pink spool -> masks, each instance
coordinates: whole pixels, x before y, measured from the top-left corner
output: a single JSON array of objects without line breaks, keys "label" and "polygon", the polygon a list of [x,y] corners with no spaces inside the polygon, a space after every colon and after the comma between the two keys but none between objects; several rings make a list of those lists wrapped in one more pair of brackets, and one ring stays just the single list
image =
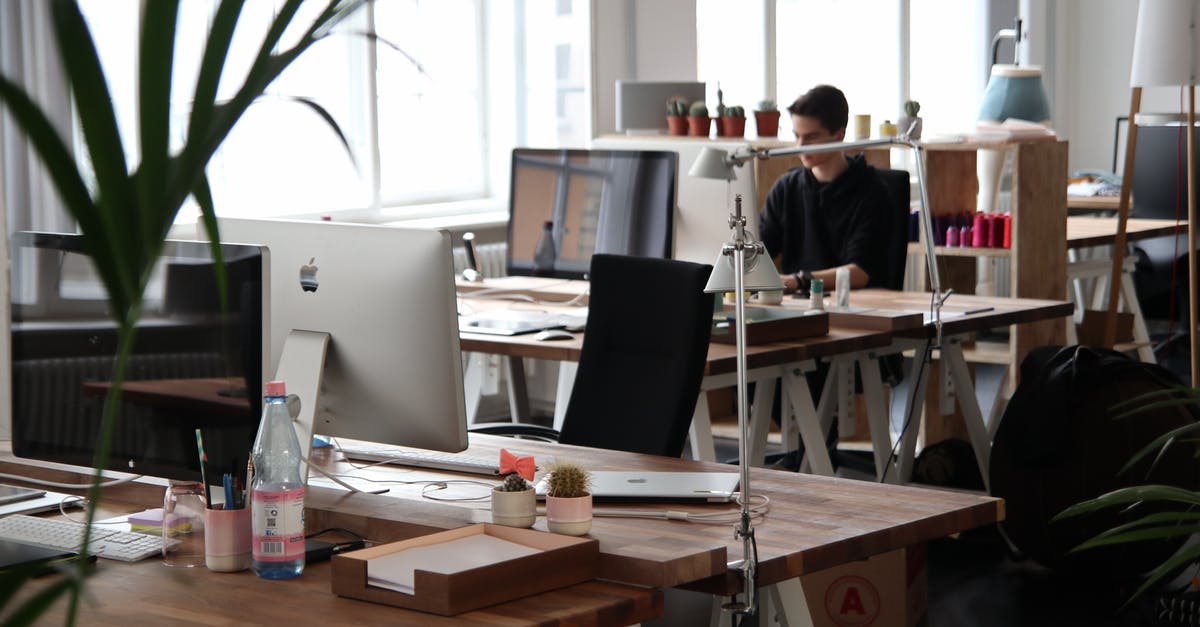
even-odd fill
[{"label": "pink spool", "polygon": [[959,246],[964,247],[969,247],[972,240],[972,227],[963,225],[959,229]]},{"label": "pink spool", "polygon": [[1002,246],[1007,249],[1011,248],[1012,236],[1012,216],[1010,212],[1003,215],[1003,233]]},{"label": "pink spool", "polygon": [[989,247],[996,248],[1003,248],[1004,224],[1003,216],[999,215],[989,215],[990,228]]},{"label": "pink spool", "polygon": [[946,231],[945,245],[948,247],[955,247],[959,246],[959,229],[953,226],[949,226]]},{"label": "pink spool", "polygon": [[975,247],[982,247],[986,246],[989,239],[989,229],[990,225],[985,214],[981,213],[976,213],[973,222],[973,232],[971,241],[971,245]]}]

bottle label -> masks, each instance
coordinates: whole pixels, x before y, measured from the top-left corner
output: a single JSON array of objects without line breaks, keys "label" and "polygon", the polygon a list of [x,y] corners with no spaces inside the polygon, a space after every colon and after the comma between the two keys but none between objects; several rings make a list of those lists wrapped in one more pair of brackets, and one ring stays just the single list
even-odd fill
[{"label": "bottle label", "polygon": [[265,490],[257,489],[252,491],[252,523],[253,535],[252,556],[254,560],[268,562],[284,562],[302,558],[305,553],[304,524],[304,503],[305,487],[284,490]]}]

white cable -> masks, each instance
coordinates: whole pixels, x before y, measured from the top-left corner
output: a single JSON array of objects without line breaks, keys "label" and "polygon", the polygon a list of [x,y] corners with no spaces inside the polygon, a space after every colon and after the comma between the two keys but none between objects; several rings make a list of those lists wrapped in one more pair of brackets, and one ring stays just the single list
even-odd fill
[{"label": "white cable", "polygon": [[[73,484],[57,482],[12,474],[0,473],[0,479],[14,480],[37,484],[42,486],[66,489],[88,489],[92,487],[92,483],[80,484]],[[100,487],[105,488],[122,484],[141,479],[145,475],[138,475],[125,478],[114,479],[101,483]]]},{"label": "white cable", "polygon": [[[301,460],[312,470],[352,492],[363,494],[380,494],[381,492],[370,492],[359,489],[312,463],[306,458],[301,455]],[[383,492],[387,492],[386,488]]]}]

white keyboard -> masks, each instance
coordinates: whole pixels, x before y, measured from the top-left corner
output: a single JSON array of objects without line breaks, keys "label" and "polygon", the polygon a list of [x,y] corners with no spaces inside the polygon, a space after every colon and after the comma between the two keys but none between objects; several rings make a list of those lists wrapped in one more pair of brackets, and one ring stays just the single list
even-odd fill
[{"label": "white keyboard", "polygon": [[347,459],[376,462],[385,462],[391,464],[442,470],[472,474],[489,475],[500,475],[498,461],[494,459],[467,456],[460,454],[386,446],[353,445],[339,447]]},{"label": "white keyboard", "polygon": [[[0,538],[13,541],[55,549],[79,552],[83,541],[84,525],[71,521],[15,514],[0,519]],[[128,531],[119,531],[99,525],[93,525],[88,552],[99,557],[130,562],[161,555],[163,541],[160,536]]]}]

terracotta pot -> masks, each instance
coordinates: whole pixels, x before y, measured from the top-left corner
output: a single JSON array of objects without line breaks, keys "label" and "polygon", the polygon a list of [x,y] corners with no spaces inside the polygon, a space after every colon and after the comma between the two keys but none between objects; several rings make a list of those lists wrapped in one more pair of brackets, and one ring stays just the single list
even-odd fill
[{"label": "terracotta pot", "polygon": [[580,497],[546,497],[546,518],[549,531],[566,535],[578,536],[587,534],[590,530],[592,518],[592,496],[588,494]]},{"label": "terracotta pot", "polygon": [[493,523],[501,525],[523,528],[531,527],[536,520],[536,499],[534,490],[530,488],[519,492],[512,492],[493,489],[491,502]]},{"label": "terracotta pot", "polygon": [[720,127],[720,135],[724,137],[743,137],[744,135],[746,120],[744,117],[725,117],[721,119],[722,123]]},{"label": "terracotta pot", "polygon": [[668,129],[669,135],[676,136],[682,136],[687,135],[688,131],[687,116],[667,116]]},{"label": "terracotta pot", "polygon": [[712,119],[705,116],[688,116],[687,118],[690,136],[708,137]]},{"label": "terracotta pot", "polygon": [[769,137],[777,137],[779,130],[780,111],[754,111],[756,123],[756,130],[758,137],[762,138]]}]

